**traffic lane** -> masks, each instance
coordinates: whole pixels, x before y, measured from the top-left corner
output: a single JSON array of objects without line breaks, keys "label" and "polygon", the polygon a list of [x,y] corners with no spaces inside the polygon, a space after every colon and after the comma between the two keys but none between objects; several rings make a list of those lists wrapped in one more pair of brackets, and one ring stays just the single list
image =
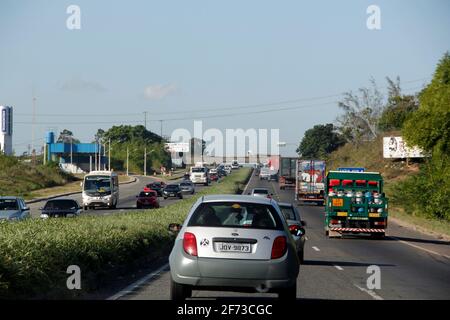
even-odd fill
[{"label": "traffic lane", "polygon": [[[92,209],[94,210],[83,211],[83,214],[94,215],[108,215],[116,213],[127,212],[135,210],[142,210],[136,208],[136,197],[143,189],[146,185],[155,180],[151,177],[152,180],[144,182],[140,187],[133,191],[122,196],[122,193],[120,196],[120,201],[116,209],[102,208]],[[162,197],[158,197],[160,207],[164,207],[178,202],[184,199],[189,198],[193,196],[198,192],[207,187],[203,185],[196,185],[194,195],[188,194],[183,194],[183,199],[175,198],[170,197],[170,198],[165,199]],[[180,183],[183,179],[167,182],[168,184],[175,183]]]},{"label": "traffic lane", "polygon": [[[335,269],[327,265],[310,265],[301,265],[299,276],[297,282],[297,297],[307,299],[371,299],[368,295],[363,294]],[[141,285],[133,291],[121,299],[142,300],[149,299],[151,300],[170,299],[170,272],[168,267],[156,277]],[[273,293],[248,293],[224,291],[215,291],[193,290],[192,295],[192,299],[196,299],[235,298],[240,297],[244,299],[255,298],[273,298],[278,296]],[[275,198],[278,196],[273,184],[264,180],[259,180],[258,176],[252,175],[247,187],[246,192],[250,192],[252,188],[259,187],[266,187],[272,190]],[[312,261],[319,261],[321,258],[321,254],[308,247],[308,241],[305,250],[305,255]],[[343,297],[343,291],[345,291],[345,296]],[[281,200],[288,202],[288,199]]]},{"label": "traffic lane", "polygon": [[[119,199],[118,208],[124,207],[128,207],[131,203],[132,195],[136,196],[140,190],[142,190],[145,186],[153,181],[157,180],[157,178],[145,176],[137,176],[137,181],[133,183],[125,184],[120,185],[119,190]],[[30,207],[30,212],[32,217],[37,218],[40,216],[40,209],[46,204],[47,200],[38,202],[27,205]],[[82,199],[81,192],[76,194],[72,195],[55,198],[56,199],[72,199],[77,201],[82,206]],[[116,212],[117,210],[109,210],[104,209],[105,213],[112,212]],[[81,214],[85,214],[93,210],[90,210]]]},{"label": "traffic lane", "polygon": [[[311,260],[307,250],[305,253],[305,265],[318,266],[327,265],[341,272],[341,276],[346,278],[357,288],[366,288],[368,276],[367,268],[372,265],[376,265],[380,267],[382,281],[380,290],[375,290],[378,296],[387,299],[450,299],[450,260],[442,256],[409,246],[397,239],[405,239],[414,240],[414,245],[426,245],[427,250],[431,248],[435,252],[448,252],[449,248],[448,242],[437,239],[406,228],[402,228],[395,224],[390,223],[387,232],[388,236],[383,240],[375,240],[362,236],[348,236],[342,239],[330,239],[325,236],[323,227],[324,219],[324,208],[310,205],[298,206],[308,224],[306,229],[308,240],[307,249],[314,247],[319,249],[322,256],[321,260]],[[281,201],[292,201],[294,192],[290,190],[282,191],[278,190],[278,195]]]}]

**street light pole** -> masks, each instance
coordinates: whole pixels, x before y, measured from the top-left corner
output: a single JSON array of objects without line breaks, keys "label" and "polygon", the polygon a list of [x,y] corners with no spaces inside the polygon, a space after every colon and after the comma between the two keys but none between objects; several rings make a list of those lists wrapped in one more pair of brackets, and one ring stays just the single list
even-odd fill
[{"label": "street light pole", "polygon": [[147,150],[145,146],[144,151],[144,176],[148,175],[147,174],[146,171],[147,173],[146,168],[147,158],[147,154],[146,150]]},{"label": "street light pole", "polygon": [[109,139],[108,146],[109,144],[108,159],[108,168],[110,172],[111,170],[111,139]]}]

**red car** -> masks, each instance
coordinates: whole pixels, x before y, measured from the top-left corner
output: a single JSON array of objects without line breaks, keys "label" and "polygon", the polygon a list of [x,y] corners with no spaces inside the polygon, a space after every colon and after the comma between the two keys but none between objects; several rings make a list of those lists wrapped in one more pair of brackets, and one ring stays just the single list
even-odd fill
[{"label": "red car", "polygon": [[218,177],[219,178],[217,174],[210,174],[210,180],[213,181],[218,181]]},{"label": "red car", "polygon": [[137,209],[146,208],[158,208],[160,207],[158,199],[157,192],[148,188],[144,188],[136,198],[136,207]]}]

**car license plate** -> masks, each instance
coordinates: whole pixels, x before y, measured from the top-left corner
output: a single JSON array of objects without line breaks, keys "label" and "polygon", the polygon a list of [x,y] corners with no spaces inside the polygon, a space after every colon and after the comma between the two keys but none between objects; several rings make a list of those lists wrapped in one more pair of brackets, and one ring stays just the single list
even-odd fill
[{"label": "car license plate", "polygon": [[170,196],[175,196],[175,194],[173,193],[171,193]]},{"label": "car license plate", "polygon": [[335,206],[343,206],[343,199],[338,198],[336,199],[332,199],[332,205]]},{"label": "car license plate", "polygon": [[220,242],[216,242],[215,245],[216,251],[221,252],[240,252],[247,253],[251,252],[251,244],[247,243],[234,243]]}]

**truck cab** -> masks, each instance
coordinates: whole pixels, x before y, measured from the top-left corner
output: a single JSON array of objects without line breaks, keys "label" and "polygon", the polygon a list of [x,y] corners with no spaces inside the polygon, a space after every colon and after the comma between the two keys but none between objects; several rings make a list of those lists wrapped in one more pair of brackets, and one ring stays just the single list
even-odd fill
[{"label": "truck cab", "polygon": [[190,180],[195,184],[204,184],[205,186],[209,185],[210,180],[209,175],[209,171],[207,167],[201,166],[195,166],[190,168]]},{"label": "truck cab", "polygon": [[327,174],[326,181],[325,232],[328,237],[340,237],[345,234],[369,234],[373,237],[380,238],[384,237],[387,226],[388,214],[388,200],[383,191],[383,179],[380,173],[376,172],[353,172],[331,171]]}]

